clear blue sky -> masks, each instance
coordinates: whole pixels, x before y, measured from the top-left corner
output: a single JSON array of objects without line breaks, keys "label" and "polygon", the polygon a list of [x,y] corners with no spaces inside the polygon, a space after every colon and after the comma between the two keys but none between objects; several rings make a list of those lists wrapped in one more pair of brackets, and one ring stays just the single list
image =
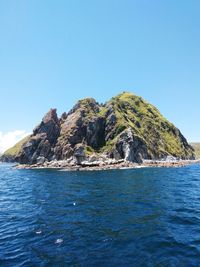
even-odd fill
[{"label": "clear blue sky", "polygon": [[200,0],[186,0],[129,0],[65,0],[61,1],[39,0],[1,0],[0,5],[0,90],[1,94],[0,113],[0,132],[5,133],[9,131],[20,130],[30,131],[51,107],[56,107],[59,114],[70,109],[78,99],[89,96],[95,98],[98,102],[103,102],[122,91],[129,91],[141,96],[156,106],[171,121],[180,128],[184,135],[191,141],[200,141],[200,14]]}]

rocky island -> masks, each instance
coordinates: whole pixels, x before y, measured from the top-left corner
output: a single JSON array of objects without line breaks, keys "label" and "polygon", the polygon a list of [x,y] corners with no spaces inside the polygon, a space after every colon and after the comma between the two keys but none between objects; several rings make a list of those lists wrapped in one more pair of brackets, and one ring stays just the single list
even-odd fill
[{"label": "rocky island", "polygon": [[187,141],[180,131],[159,112],[157,108],[150,104],[142,98],[131,93],[124,92],[112,98],[104,104],[100,104],[92,98],[87,98],[79,101],[68,113],[64,113],[58,118],[56,109],[51,109],[44,117],[39,125],[34,129],[32,134],[21,141],[2,155],[1,160],[9,162],[17,162],[24,168],[33,168],[50,167],[72,169],[120,168],[133,167],[139,164],[154,165],[158,165],[165,166],[168,159],[172,159],[173,165],[183,165],[186,161],[195,159],[194,149]]}]

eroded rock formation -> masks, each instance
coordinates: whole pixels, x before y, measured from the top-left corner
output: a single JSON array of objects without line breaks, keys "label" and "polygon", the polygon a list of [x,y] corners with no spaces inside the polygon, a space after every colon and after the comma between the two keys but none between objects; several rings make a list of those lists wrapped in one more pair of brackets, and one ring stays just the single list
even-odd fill
[{"label": "eroded rock formation", "polygon": [[[59,119],[55,109],[51,109],[44,117],[39,125],[34,129],[32,134],[26,141],[22,143],[20,148],[16,154],[12,153],[12,161],[31,164],[55,160],[70,160],[77,164],[86,161],[90,162],[94,158],[109,158],[119,160],[123,159],[132,162],[142,162],[143,159],[159,159],[171,156],[182,159],[194,159],[194,151],[185,138],[181,133],[174,125],[164,118],[156,108],[141,98],[130,93],[124,92],[109,101],[103,105],[98,104],[93,98],[87,98],[79,101],[68,113],[64,113]],[[9,159],[9,150],[3,155],[2,159]]]}]

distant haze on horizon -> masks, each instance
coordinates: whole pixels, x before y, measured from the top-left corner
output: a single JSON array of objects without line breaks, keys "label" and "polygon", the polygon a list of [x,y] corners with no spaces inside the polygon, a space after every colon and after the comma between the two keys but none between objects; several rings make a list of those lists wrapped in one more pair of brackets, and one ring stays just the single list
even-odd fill
[{"label": "distant haze on horizon", "polygon": [[22,0],[18,1],[0,1],[0,87],[1,93],[0,118],[0,152],[30,132],[39,123],[46,112],[51,108],[57,108],[59,114],[70,109],[78,100],[87,97],[94,97],[99,103],[104,102],[123,91],[128,91],[140,96],[158,108],[166,118],[179,128],[188,141],[200,141],[200,110],[199,106],[200,98],[200,18],[199,14],[200,2],[196,0],[190,1],[181,0],[173,1],[144,0],[106,1],[80,1],[57,1]]}]

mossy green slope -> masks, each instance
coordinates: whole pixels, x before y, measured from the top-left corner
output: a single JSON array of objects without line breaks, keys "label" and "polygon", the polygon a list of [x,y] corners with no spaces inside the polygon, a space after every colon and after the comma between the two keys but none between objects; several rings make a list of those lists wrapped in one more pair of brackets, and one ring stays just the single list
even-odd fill
[{"label": "mossy green slope", "polygon": [[[158,109],[140,97],[128,92],[124,92],[112,98],[103,105],[98,104],[93,98],[88,98],[78,101],[76,105],[71,109],[69,113],[65,113],[59,120],[55,110],[50,110],[45,117],[44,122],[40,124],[37,133],[34,130],[31,136],[31,140],[27,137],[18,143],[12,148],[6,151],[2,157],[4,159],[16,159],[21,163],[29,163],[36,162],[38,157],[43,157],[48,160],[56,159],[60,160],[64,159],[68,159],[73,156],[78,146],[82,145],[85,149],[85,153],[88,157],[94,153],[99,154],[103,153],[112,158],[121,159],[126,159],[131,161],[143,159],[161,159],[167,156],[172,156],[183,159],[194,159],[194,149],[190,146],[185,138],[178,129],[161,114]],[[59,128],[59,134],[54,137],[51,130]],[[53,145],[49,140],[50,137],[54,139]],[[24,144],[28,142],[28,147]]]},{"label": "mossy green slope", "polygon": [[21,151],[24,144],[27,143],[30,137],[29,135],[25,137],[17,143],[12,147],[5,151],[2,157],[3,158],[8,160],[6,161],[12,161]]},{"label": "mossy green slope", "polygon": [[188,144],[186,140],[178,129],[164,117],[162,115],[157,108],[150,104],[142,98],[131,93],[127,92],[123,92],[109,101],[103,109],[103,111],[106,115],[106,109],[112,109],[113,114],[116,116],[116,122],[112,129],[113,134],[107,141],[105,148],[106,151],[107,147],[106,146],[112,147],[110,145],[125,128],[131,127],[131,128],[135,135],[143,139],[147,146],[151,158],[157,157],[160,158],[167,155],[167,154],[182,158],[190,158],[193,154],[193,150]]},{"label": "mossy green slope", "polygon": [[190,145],[194,148],[195,152],[195,155],[197,159],[200,159],[200,143],[196,143],[198,142],[194,143],[190,143]]}]

